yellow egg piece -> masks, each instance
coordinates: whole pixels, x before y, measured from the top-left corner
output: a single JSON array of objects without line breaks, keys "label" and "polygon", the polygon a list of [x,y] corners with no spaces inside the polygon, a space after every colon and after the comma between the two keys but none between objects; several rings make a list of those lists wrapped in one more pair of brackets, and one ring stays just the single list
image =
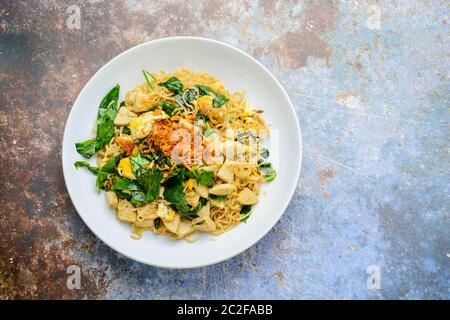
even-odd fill
[{"label": "yellow egg piece", "polygon": [[130,122],[129,127],[130,125],[130,129],[138,129],[142,124],[142,119],[138,118],[133,118]]},{"label": "yellow egg piece", "polygon": [[201,109],[210,108],[212,107],[213,97],[208,95],[206,95],[199,98],[197,103],[199,108]]},{"label": "yellow egg piece", "polygon": [[191,190],[193,189],[195,183],[195,179],[189,179],[186,183],[187,188]]},{"label": "yellow egg piece", "polygon": [[135,179],[135,178],[131,164],[130,158],[128,157],[121,159],[118,166],[118,171],[120,175],[129,179]]},{"label": "yellow egg piece", "polygon": [[175,216],[175,212],[172,210],[170,210],[166,220],[168,221],[172,221],[173,220]]},{"label": "yellow egg piece", "polygon": [[131,120],[129,125],[130,127],[131,135],[134,140],[144,138],[149,135],[151,131],[153,123],[157,120],[167,118],[166,114],[159,115],[155,115],[154,112],[150,111],[142,114],[138,117]]}]

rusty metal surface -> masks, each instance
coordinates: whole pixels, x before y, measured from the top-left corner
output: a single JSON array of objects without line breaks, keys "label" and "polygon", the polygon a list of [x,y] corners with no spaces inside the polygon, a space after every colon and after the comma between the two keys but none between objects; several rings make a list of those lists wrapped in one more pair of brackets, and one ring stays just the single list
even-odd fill
[{"label": "rusty metal surface", "polygon": [[[449,35],[447,1],[141,1],[7,1],[0,2],[0,148],[0,298],[162,298],[375,298],[449,298],[449,157],[448,153],[449,121],[448,107]],[[283,84],[293,100],[303,132],[304,152],[303,167],[297,190],[291,204],[279,223],[262,241],[239,256],[217,265],[193,270],[168,270],[149,267],[132,261],[112,251],[90,232],[77,215],[66,192],[61,167],[61,144],[64,125],[74,99],[87,81],[106,62],[126,49],[149,40],[176,35],[202,36],[223,41],[246,51],[266,65]],[[82,274],[80,289],[68,289],[66,269],[71,265],[80,266]],[[374,269],[380,271],[380,289],[367,284]],[[79,7],[81,28],[73,28],[68,19]]]}]

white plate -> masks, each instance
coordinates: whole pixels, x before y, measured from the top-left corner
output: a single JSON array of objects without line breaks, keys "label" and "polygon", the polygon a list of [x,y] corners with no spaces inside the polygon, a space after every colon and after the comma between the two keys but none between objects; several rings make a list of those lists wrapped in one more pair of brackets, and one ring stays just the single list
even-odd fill
[{"label": "white plate", "polygon": [[[293,107],[287,94],[280,84],[268,70],[252,57],[239,50],[221,42],[201,38],[185,37],[175,37],[151,41],[130,49],[111,60],[95,74],[80,92],[69,115],[65,128],[62,153],[63,171],[66,184],[70,197],[81,218],[97,237],[113,249],[130,258],[150,265],[174,268],[190,268],[214,264],[232,257],[242,252],[260,240],[277,222],[285,210],[295,190],[301,166],[301,136],[298,121]],[[277,171],[277,176],[273,183],[263,185],[260,199],[247,223],[241,223],[235,228],[219,236],[202,234],[197,242],[174,241],[165,236],[157,236],[150,232],[145,232],[141,240],[132,240],[130,225],[118,221],[111,210],[107,206],[103,192],[98,192],[95,187],[95,177],[85,169],[76,170],[73,163],[83,158],[76,152],[74,144],[92,137],[98,106],[103,96],[118,82],[121,86],[120,98],[123,99],[125,93],[139,83],[144,81],[141,70],[162,70],[171,71],[187,66],[195,71],[205,71],[219,78],[230,91],[245,90],[253,106],[263,109],[266,122],[270,125],[273,143],[268,143],[271,154],[271,160]]]}]

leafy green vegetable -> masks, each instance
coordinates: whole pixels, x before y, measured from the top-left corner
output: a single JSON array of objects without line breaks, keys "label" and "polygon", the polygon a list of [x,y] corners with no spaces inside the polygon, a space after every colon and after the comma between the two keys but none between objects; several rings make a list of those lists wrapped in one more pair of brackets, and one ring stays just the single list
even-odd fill
[{"label": "leafy green vegetable", "polygon": [[132,204],[144,204],[146,200],[146,196],[144,192],[143,192],[138,188],[136,184],[132,183],[130,183],[129,188],[132,189],[137,189],[135,190],[130,190],[131,192],[131,198],[129,202]]},{"label": "leafy green vegetable", "polygon": [[130,160],[133,171],[136,178],[136,182],[144,193],[146,201],[151,202],[155,200],[159,197],[160,183],[162,179],[163,175],[161,171],[154,165],[150,171],[147,167],[150,162],[147,158],[143,157],[139,151],[136,156],[131,156]]},{"label": "leafy green vegetable", "polygon": [[141,153],[137,152],[136,156],[130,156],[130,160],[134,175],[137,178],[142,174],[149,170],[147,166],[151,163],[150,162],[147,158],[143,157]]},{"label": "leafy green vegetable", "polygon": [[214,173],[215,172],[211,171],[200,170],[200,172],[196,172],[195,177],[195,178],[199,184],[201,184],[205,185],[209,187],[213,186],[214,182]]},{"label": "leafy green vegetable", "polygon": [[156,168],[154,165],[153,168],[140,176],[136,180],[139,185],[146,191],[145,197],[146,201],[151,202],[155,200],[159,197],[160,187],[160,183],[162,179],[163,175],[161,171]]},{"label": "leafy green vegetable", "polygon": [[118,155],[110,160],[105,164],[101,167],[99,169],[97,175],[96,186],[98,189],[102,189],[104,181],[105,181],[112,177],[116,171],[116,166],[119,160],[122,156],[123,155]]},{"label": "leafy green vegetable", "polygon": [[176,94],[172,96],[176,101],[176,104],[181,107],[186,106],[185,102],[184,101],[181,94]]},{"label": "leafy green vegetable", "polygon": [[183,190],[183,184],[185,173],[184,167],[182,167],[177,174],[166,180],[163,185],[164,187],[164,193],[163,195],[165,200],[172,204],[172,205],[180,214],[186,218],[191,219],[197,216],[197,212],[203,204],[202,202],[195,208],[191,208],[187,202]]},{"label": "leafy green vegetable", "polygon": [[175,92],[181,95],[182,94],[183,86],[182,82],[177,78],[175,77],[171,77],[165,82],[159,83],[159,85],[163,86],[170,90]]},{"label": "leafy green vegetable", "polygon": [[212,171],[208,171],[201,169],[197,170],[197,169],[192,170],[194,171],[189,171],[185,174],[190,178],[191,178],[195,179],[199,184],[201,184],[205,185],[209,187],[213,186],[214,182],[214,172]]},{"label": "leafy green vegetable", "polygon": [[221,195],[217,195],[209,194],[209,198],[212,200],[219,202],[220,202],[224,201],[227,197],[226,195],[220,196]]},{"label": "leafy green vegetable", "polygon": [[153,78],[154,78],[151,74],[151,73],[145,70],[142,70],[143,75],[149,88],[152,89],[153,89],[153,85],[151,83],[149,77],[148,79],[148,74]]},{"label": "leafy green vegetable", "polygon": [[81,167],[85,167],[86,168],[92,173],[95,175],[97,175],[99,168],[95,167],[96,166],[92,166],[86,161],[76,161],[74,164],[74,165],[77,169]]},{"label": "leafy green vegetable", "polygon": [[183,183],[185,174],[185,170],[182,166],[177,174],[166,180],[163,185],[164,187],[164,192],[163,197],[169,202],[173,204],[182,206],[187,205],[186,198],[185,200],[183,189]]},{"label": "leafy green vegetable", "polygon": [[197,98],[197,91],[193,89],[189,89],[185,91],[184,91],[182,95],[187,104],[193,105],[193,101]]},{"label": "leafy green vegetable", "polygon": [[144,204],[146,200],[146,196],[139,185],[135,182],[126,178],[116,177],[115,181],[111,189],[121,198],[129,200],[131,204]]},{"label": "leafy green vegetable", "polygon": [[[95,153],[102,149],[106,145],[107,145],[114,136],[114,130],[115,126],[114,124],[114,120],[117,114],[116,110],[109,108],[105,109],[99,109],[99,114],[97,120],[97,133],[95,145]],[[113,106],[113,104],[110,105]]]},{"label": "leafy green vegetable", "polygon": [[111,89],[108,93],[102,100],[99,107],[96,124],[97,123],[96,138],[75,144],[77,151],[82,155],[89,158],[104,147],[114,136],[114,120],[117,114],[120,86],[118,85]]},{"label": "leafy green vegetable", "polygon": [[265,159],[267,159],[268,158],[270,154],[268,149],[266,148],[262,148],[260,152],[261,157]]},{"label": "leafy green vegetable", "polygon": [[229,100],[225,96],[214,91],[209,87],[202,85],[196,85],[199,91],[200,96],[203,96],[208,95],[213,97],[213,104],[212,102],[213,107],[218,108],[225,104]]},{"label": "leafy green vegetable", "polygon": [[116,85],[101,101],[98,113],[97,120],[97,127],[96,136],[95,151],[97,152],[102,149],[105,145],[109,143],[114,136],[114,127],[115,129],[114,121],[117,114],[119,94],[120,90],[120,86]]},{"label": "leafy green vegetable", "polygon": [[252,205],[243,205],[240,212],[241,216],[240,222],[241,221],[246,222],[250,216],[251,214]]},{"label": "leafy green vegetable", "polygon": [[170,117],[172,117],[176,109],[175,105],[169,102],[165,101],[164,101],[157,104],[156,107],[161,107],[164,112]]},{"label": "leafy green vegetable", "polygon": [[130,200],[131,196],[131,194],[122,191],[128,190],[128,187],[131,181],[131,180],[117,176],[112,186],[112,190],[121,198],[125,199]]},{"label": "leafy green vegetable", "polygon": [[276,171],[273,169],[272,164],[267,162],[268,163],[264,163],[260,164],[261,171],[264,173],[264,179],[267,181],[265,182],[270,182],[274,180],[276,176]]},{"label": "leafy green vegetable", "polygon": [[123,126],[122,129],[122,133],[127,135],[131,135],[131,131],[129,127],[127,126]]},{"label": "leafy green vegetable", "polygon": [[209,117],[200,113],[197,113],[196,118],[200,120],[202,120],[205,122],[203,123],[209,124],[210,122],[210,121]]},{"label": "leafy green vegetable", "polygon": [[167,156],[161,152],[152,152],[146,156],[150,161],[154,161],[157,165],[162,167],[165,166],[171,166],[172,164],[172,160],[170,156]]},{"label": "leafy green vegetable", "polygon": [[95,153],[95,138],[94,138],[81,142],[75,144],[77,152],[83,156],[87,158],[88,158],[92,157]]},{"label": "leafy green vegetable", "polygon": [[118,84],[110,90],[102,100],[99,107],[101,109],[108,109],[110,108],[116,110],[118,109],[118,100],[120,89],[120,85]]},{"label": "leafy green vegetable", "polygon": [[210,125],[208,121],[206,124],[206,128],[203,134],[205,138],[206,137],[207,137],[211,135],[214,131]]},{"label": "leafy green vegetable", "polygon": [[118,161],[121,157],[123,155],[118,155],[112,159],[107,162],[106,164],[99,168],[90,165],[88,162],[84,161],[78,161],[74,163],[74,164],[77,169],[81,167],[85,167],[86,168],[92,173],[97,176],[96,183],[96,187],[99,189],[103,189],[103,185],[104,181],[112,177],[114,174],[116,170],[116,165]]}]

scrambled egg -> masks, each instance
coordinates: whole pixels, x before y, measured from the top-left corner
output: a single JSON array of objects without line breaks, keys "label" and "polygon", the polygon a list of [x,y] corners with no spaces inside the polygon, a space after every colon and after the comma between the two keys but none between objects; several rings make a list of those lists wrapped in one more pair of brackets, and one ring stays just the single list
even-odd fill
[{"label": "scrambled egg", "polygon": [[134,140],[144,138],[149,135],[152,128],[153,123],[157,120],[161,119],[165,119],[167,117],[165,113],[163,113],[160,115],[156,115],[151,111],[142,114],[136,118],[134,118],[130,121],[129,128],[130,126],[131,135]]},{"label": "scrambled egg", "polygon": [[212,107],[212,103],[214,98],[212,96],[206,95],[199,98],[197,104],[200,110],[210,108]]},{"label": "scrambled egg", "polygon": [[122,158],[119,163],[117,168],[120,175],[129,179],[135,179],[135,178],[131,164],[130,158],[128,157],[124,158]]},{"label": "scrambled egg", "polygon": [[190,190],[192,190],[194,188],[195,182],[197,180],[193,179],[189,179],[186,183],[187,188]]}]

